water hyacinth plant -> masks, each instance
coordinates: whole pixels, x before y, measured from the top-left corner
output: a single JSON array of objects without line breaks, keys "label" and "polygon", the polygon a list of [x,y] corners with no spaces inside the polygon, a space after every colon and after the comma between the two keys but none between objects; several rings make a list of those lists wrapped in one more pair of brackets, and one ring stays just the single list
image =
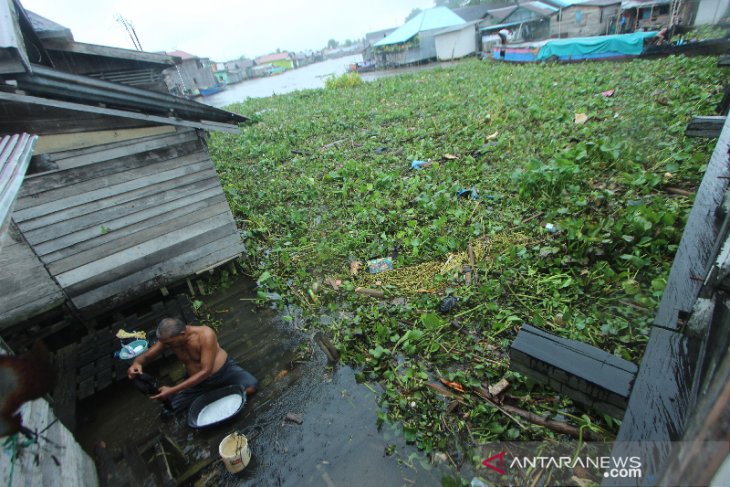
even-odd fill
[{"label": "water hyacinth plant", "polygon": [[[639,361],[693,198],[670,190],[696,191],[714,144],[712,140],[686,138],[682,133],[691,116],[713,114],[722,92],[722,77],[714,58],[671,58],[614,63],[508,65],[474,60],[337,89],[311,90],[263,99],[253,99],[227,108],[256,118],[240,135],[214,134],[209,145],[248,252],[243,265],[259,283],[262,299],[275,294],[277,306],[302,308],[305,329],[324,329],[362,380],[381,383],[383,390],[379,420],[401,423],[406,437],[425,450],[451,450],[495,439],[536,439],[557,434],[553,430],[516,420],[479,395],[479,391],[506,378],[510,385],[508,401],[518,407],[609,436],[617,430],[617,421],[581,407],[509,370],[507,350],[519,327],[526,322],[560,336],[589,343],[633,362]],[[394,270],[367,276],[366,260],[391,256]],[[445,297],[455,297],[453,310],[438,311]],[[382,291],[383,299],[356,291],[360,287]],[[411,168],[412,160],[432,162],[418,171]]]}]

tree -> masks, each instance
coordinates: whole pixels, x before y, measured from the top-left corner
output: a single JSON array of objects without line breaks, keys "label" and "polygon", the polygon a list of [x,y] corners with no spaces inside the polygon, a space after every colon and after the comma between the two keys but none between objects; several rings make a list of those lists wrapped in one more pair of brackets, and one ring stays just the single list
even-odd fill
[{"label": "tree", "polygon": [[352,40],[348,39],[344,41],[344,47],[348,47],[352,46],[353,42]]},{"label": "tree", "polygon": [[435,0],[435,6],[444,6],[450,8],[457,8],[462,7],[464,3],[468,3],[463,0]]},{"label": "tree", "polygon": [[405,20],[405,22],[407,22],[422,12],[422,10],[418,8],[414,8],[408,15]]},{"label": "tree", "polygon": [[339,42],[338,41],[334,39],[330,39],[327,44],[327,47],[331,49],[334,49],[338,47],[339,46]]}]

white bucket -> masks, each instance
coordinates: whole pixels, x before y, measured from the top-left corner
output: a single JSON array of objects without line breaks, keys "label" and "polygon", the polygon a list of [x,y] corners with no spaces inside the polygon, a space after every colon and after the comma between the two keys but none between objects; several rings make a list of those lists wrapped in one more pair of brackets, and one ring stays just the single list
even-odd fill
[{"label": "white bucket", "polygon": [[224,463],[226,470],[231,473],[237,473],[243,470],[249,464],[251,457],[251,452],[245,435],[234,432],[223,439],[219,445],[219,453]]}]

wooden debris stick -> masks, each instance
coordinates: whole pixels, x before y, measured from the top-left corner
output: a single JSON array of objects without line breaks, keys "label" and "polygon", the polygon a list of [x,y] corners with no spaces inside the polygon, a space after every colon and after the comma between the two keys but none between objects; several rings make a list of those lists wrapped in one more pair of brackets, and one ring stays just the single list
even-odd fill
[{"label": "wooden debris stick", "polygon": [[467,252],[470,265],[471,280],[475,285],[477,282],[477,274],[474,250],[472,245],[470,243],[467,248]]},{"label": "wooden debris stick", "polygon": [[538,218],[544,214],[543,210],[534,214],[522,221],[523,224],[527,223],[532,220],[536,218]]},{"label": "wooden debris stick", "polygon": [[664,190],[666,192],[672,194],[689,197],[694,195],[694,193],[680,188],[672,187],[665,187]]},{"label": "wooden debris stick", "polygon": [[581,433],[580,429],[562,422],[551,420],[547,418],[511,405],[505,405],[500,406],[506,411],[522,418],[534,424],[545,427],[558,433],[568,435],[577,438],[582,438],[585,440],[591,440],[596,438],[590,431],[585,430]]},{"label": "wooden debris stick", "polygon": [[348,139],[340,139],[325,145],[320,148],[321,151],[324,151],[330,148],[338,145],[346,141]]},{"label": "wooden debris stick", "polygon": [[367,288],[357,287],[355,290],[356,293],[362,294],[377,298],[384,298],[385,294],[384,291],[380,290],[373,289]]},{"label": "wooden debris stick", "polygon": [[339,361],[340,356],[339,352],[332,342],[321,332],[317,332],[314,337],[314,340],[320,347],[327,356],[330,363],[335,363]]}]

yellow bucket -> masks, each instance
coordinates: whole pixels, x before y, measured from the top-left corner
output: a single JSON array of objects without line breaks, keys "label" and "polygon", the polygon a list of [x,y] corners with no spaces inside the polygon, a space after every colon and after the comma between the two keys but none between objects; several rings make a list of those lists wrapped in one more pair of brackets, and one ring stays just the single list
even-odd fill
[{"label": "yellow bucket", "polygon": [[219,453],[224,463],[226,470],[231,473],[237,473],[243,470],[249,464],[251,457],[251,453],[247,439],[245,435],[237,433],[232,433],[224,438],[219,445]]}]

